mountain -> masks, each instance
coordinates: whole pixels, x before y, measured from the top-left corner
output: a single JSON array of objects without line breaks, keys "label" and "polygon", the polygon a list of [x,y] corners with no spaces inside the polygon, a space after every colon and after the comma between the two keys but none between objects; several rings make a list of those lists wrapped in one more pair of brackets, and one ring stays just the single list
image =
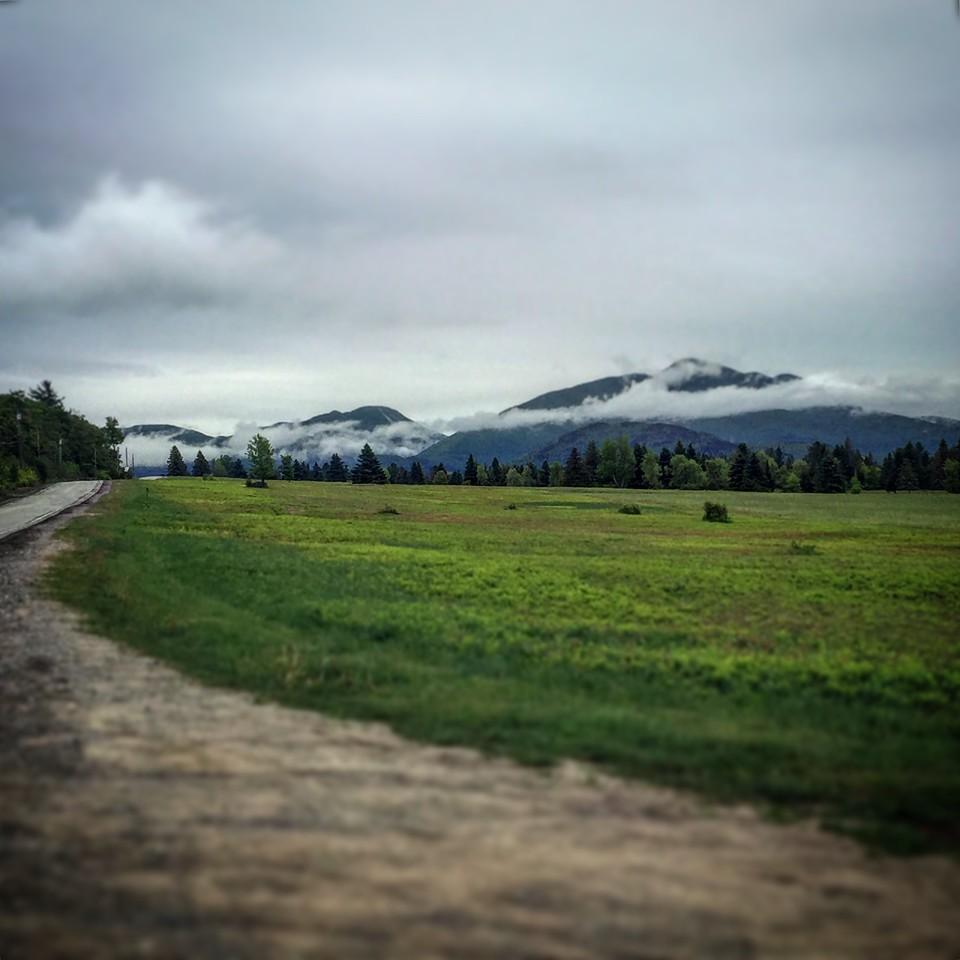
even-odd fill
[{"label": "mountain", "polygon": [[686,358],[674,362],[655,375],[640,372],[602,378],[547,392],[502,411],[502,415],[515,410],[554,410],[580,406],[590,399],[603,401],[619,395],[635,384],[650,380],[657,380],[663,383],[668,391],[701,392],[721,387],[735,387],[759,389],[799,380],[799,376],[789,373],[782,373],[773,376],[756,371],[743,372],[733,368],[693,358]]},{"label": "mountain", "polygon": [[667,382],[667,389],[671,391],[700,392],[723,387],[734,387],[760,389],[802,379],[795,374],[783,373],[772,376],[756,371],[742,372],[730,367],[711,363],[695,358],[685,358],[671,364],[658,375]]},{"label": "mountain", "polygon": [[642,373],[634,373],[620,376],[607,377],[548,392],[502,411],[502,415],[513,410],[547,410],[560,409],[582,405],[589,398],[605,400],[618,395],[626,390],[635,383],[649,379],[649,375]]},{"label": "mountain", "polygon": [[[364,443],[369,443],[379,456],[402,460],[441,440],[443,436],[412,420],[399,411],[385,406],[363,406],[349,411],[334,410],[299,421],[281,421],[255,428],[268,437],[278,453],[288,453],[301,459],[325,460],[335,451],[349,461],[357,454]],[[124,429],[124,443],[136,461],[138,475],[163,472],[170,447],[176,443],[188,461],[196,449],[203,449],[208,458],[224,453],[243,456],[250,436],[211,436],[202,432],[170,424],[135,424]]]},{"label": "mountain", "polygon": [[743,442],[753,447],[780,447],[787,452],[799,455],[816,439],[829,444],[843,443],[848,436],[853,445],[863,452],[879,457],[909,442],[922,443],[931,450],[943,439],[960,436],[960,420],[939,417],[919,418],[880,412],[867,412],[851,406],[825,406],[793,410],[775,409],[724,416],[691,418],[682,422],[693,429],[709,433],[729,442]]}]

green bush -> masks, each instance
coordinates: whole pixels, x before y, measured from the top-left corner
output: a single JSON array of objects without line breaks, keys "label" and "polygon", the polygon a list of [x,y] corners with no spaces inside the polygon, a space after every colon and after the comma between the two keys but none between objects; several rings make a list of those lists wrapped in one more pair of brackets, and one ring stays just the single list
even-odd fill
[{"label": "green bush", "polygon": [[635,504],[627,504],[620,507],[619,506],[618,513],[628,515],[641,515],[641,509],[639,505]]},{"label": "green bush", "polygon": [[40,483],[37,472],[31,468],[23,468],[18,470],[17,481],[16,485],[22,488],[36,486]]},{"label": "green bush", "polygon": [[704,504],[704,509],[703,520],[710,522],[718,522],[727,523],[731,522],[728,515],[727,507],[724,504],[707,501]]}]

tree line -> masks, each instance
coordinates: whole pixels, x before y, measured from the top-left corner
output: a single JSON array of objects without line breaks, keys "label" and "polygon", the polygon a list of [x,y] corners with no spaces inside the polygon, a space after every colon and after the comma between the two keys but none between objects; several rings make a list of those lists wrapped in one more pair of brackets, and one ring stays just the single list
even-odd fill
[{"label": "tree line", "polygon": [[43,483],[65,480],[118,478],[127,475],[121,464],[120,452],[123,436],[116,418],[108,417],[103,427],[98,427],[76,412],[67,409],[64,400],[56,391],[49,380],[44,380],[36,387],[27,391],[18,390],[0,395],[0,492],[9,492],[18,488],[28,488]]},{"label": "tree line", "polygon": [[268,439],[258,434],[248,445],[246,461],[226,454],[209,462],[199,450],[190,471],[177,447],[172,447],[166,470],[170,476],[213,476],[245,478],[252,483],[265,484],[268,480],[332,482],[496,486],[606,486],[641,489],[729,490],[755,492],[858,493],[864,490],[910,491],[915,490],[943,490],[960,494],[960,443],[950,448],[944,439],[932,454],[919,443],[909,443],[887,455],[879,464],[871,454],[863,454],[848,440],[832,447],[819,441],[810,444],[803,458],[787,454],[780,448],[754,449],[741,442],[729,456],[714,456],[678,441],[674,449],[664,447],[658,452],[639,444],[631,446],[626,436],[588,444],[582,454],[577,447],[571,449],[565,460],[503,464],[496,457],[487,465],[469,455],[463,470],[447,470],[441,462],[426,469],[415,459],[409,467],[392,462],[385,468],[368,443],[364,445],[352,468],[336,453],[323,463],[302,461],[286,453],[278,458]]}]

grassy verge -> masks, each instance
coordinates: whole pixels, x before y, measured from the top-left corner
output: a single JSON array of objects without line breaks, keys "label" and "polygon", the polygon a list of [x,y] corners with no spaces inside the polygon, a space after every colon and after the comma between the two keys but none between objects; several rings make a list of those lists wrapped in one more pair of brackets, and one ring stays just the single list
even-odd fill
[{"label": "grassy verge", "polygon": [[[960,498],[934,495],[817,496],[724,494],[733,524],[702,523],[702,494],[537,489],[371,488],[303,483],[252,490],[232,481],[118,482],[95,516],[79,520],[68,531],[77,548],[60,556],[49,574],[55,595],[83,610],[95,629],[164,659],[206,682],[246,689],[285,703],[344,716],[386,721],[401,733],[433,742],[467,744],[539,765],[574,756],[626,775],[692,788],[719,800],[748,799],[784,816],[812,814],[885,850],[960,850],[960,754],[958,616],[960,612]],[[618,512],[629,502],[641,505],[640,515]]]}]

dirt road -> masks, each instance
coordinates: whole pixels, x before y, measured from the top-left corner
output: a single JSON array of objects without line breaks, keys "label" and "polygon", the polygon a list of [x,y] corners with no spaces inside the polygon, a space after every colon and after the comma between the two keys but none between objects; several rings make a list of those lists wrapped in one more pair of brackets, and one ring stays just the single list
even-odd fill
[{"label": "dirt road", "polygon": [[31,582],[47,556],[63,547],[50,535],[63,518],[0,544],[0,958],[14,960],[54,957],[337,958],[844,958],[949,960],[960,948],[960,866],[942,859],[870,859],[856,844],[805,825],[773,826],[745,808],[710,809],[677,792],[602,777],[572,763],[547,776],[465,750],[429,748],[406,742],[380,727],[334,721],[314,714],[254,703],[248,696],[202,688],[154,662],[80,630],[64,609],[39,598]]}]

